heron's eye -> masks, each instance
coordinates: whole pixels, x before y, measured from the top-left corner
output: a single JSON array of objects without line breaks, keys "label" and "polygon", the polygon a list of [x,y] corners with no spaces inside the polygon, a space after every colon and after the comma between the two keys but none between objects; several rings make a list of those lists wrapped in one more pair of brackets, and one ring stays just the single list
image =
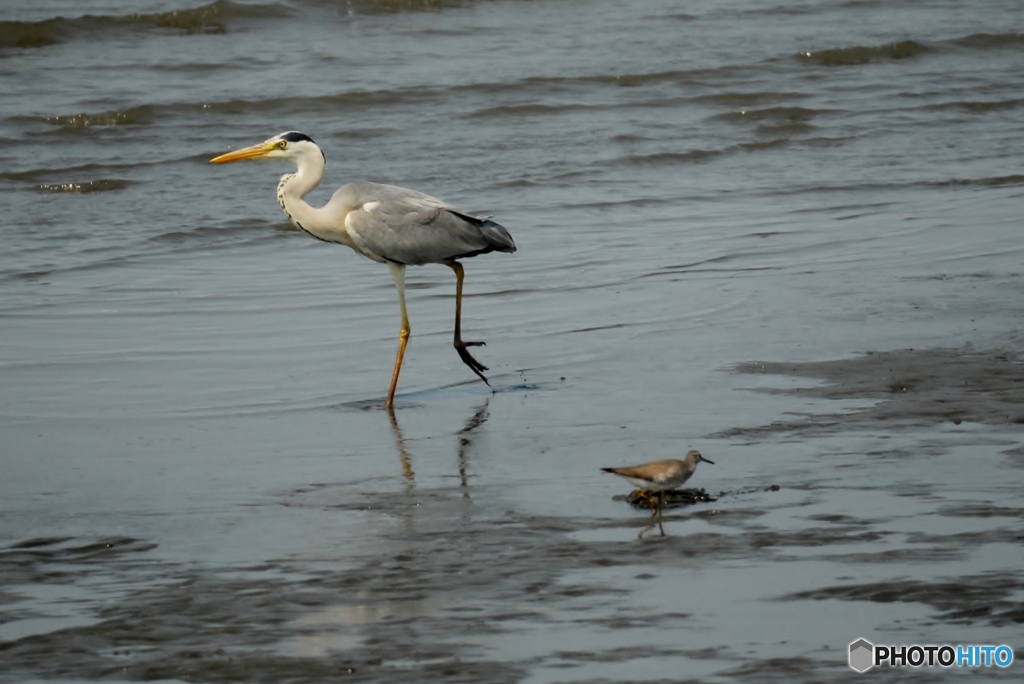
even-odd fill
[{"label": "heron's eye", "polygon": [[282,140],[277,143],[277,147],[282,150],[286,148],[288,144],[286,140]]}]

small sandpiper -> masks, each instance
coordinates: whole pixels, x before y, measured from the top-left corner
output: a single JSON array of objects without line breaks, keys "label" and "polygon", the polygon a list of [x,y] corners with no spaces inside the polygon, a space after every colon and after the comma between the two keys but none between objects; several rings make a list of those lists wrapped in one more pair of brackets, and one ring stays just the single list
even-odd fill
[{"label": "small sandpiper", "polygon": [[657,523],[663,537],[664,531],[661,525],[664,496],[665,491],[677,488],[686,482],[693,474],[699,462],[715,463],[703,457],[699,451],[690,449],[683,460],[671,459],[658,461],[632,466],[613,468],[602,468],[602,471],[612,473],[624,478],[643,492],[658,492],[657,504],[652,497],[645,497],[652,502],[652,514],[657,516]]}]

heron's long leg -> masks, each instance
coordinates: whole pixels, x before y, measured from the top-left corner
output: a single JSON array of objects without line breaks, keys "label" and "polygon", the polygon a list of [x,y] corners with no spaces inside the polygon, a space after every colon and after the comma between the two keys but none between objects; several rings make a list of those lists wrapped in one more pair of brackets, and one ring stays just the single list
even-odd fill
[{"label": "heron's long leg", "polygon": [[388,262],[398,294],[402,322],[402,326],[399,335],[399,343],[392,380],[384,408],[391,409],[393,405],[393,400],[397,385],[407,343],[411,333],[411,327],[408,319],[405,298],[405,289],[404,285],[405,269],[404,265]]},{"label": "heron's long leg", "polygon": [[457,279],[456,286],[456,311],[454,331],[454,346],[463,362],[473,370],[485,383],[489,385],[487,378],[481,372],[489,368],[476,360],[468,351],[467,346],[481,346],[486,343],[479,341],[464,342],[461,338],[461,309],[464,275],[464,269],[458,261],[447,261],[443,262],[454,271]]}]

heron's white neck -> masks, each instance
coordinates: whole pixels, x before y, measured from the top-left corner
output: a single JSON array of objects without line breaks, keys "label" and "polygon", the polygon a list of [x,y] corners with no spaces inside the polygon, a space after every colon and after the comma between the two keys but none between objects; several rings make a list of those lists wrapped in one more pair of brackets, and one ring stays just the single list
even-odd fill
[{"label": "heron's white neck", "polygon": [[316,154],[307,154],[295,160],[298,168],[296,173],[284,175],[279,182],[277,194],[278,200],[286,214],[296,226],[313,237],[326,241],[343,244],[355,248],[344,224],[345,217],[331,207],[330,203],[320,208],[313,207],[303,199],[310,192],[320,184],[325,166],[324,158],[317,148]]},{"label": "heron's white neck", "polygon": [[283,175],[277,188],[277,198],[285,213],[297,227],[318,237],[316,231],[326,226],[327,218],[321,210],[310,205],[303,198],[320,184],[325,166],[325,161],[321,154],[307,155],[297,160],[297,173]]}]

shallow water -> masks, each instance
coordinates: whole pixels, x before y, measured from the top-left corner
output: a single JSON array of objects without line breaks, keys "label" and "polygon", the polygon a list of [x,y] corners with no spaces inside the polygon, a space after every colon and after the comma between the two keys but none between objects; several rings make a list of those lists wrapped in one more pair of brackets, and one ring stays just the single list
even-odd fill
[{"label": "shallow water", "polygon": [[[0,13],[0,135],[5,150],[0,297],[0,680],[372,681],[376,682],[829,681],[847,677],[846,646],[860,636],[877,643],[1020,643],[1024,438],[1021,240],[1024,18],[1018,3],[759,3],[405,2],[169,3],[7,3]],[[415,187],[502,222],[520,250],[466,260],[465,337],[489,342],[474,352],[490,368],[491,389],[476,380],[450,347],[454,285],[447,268],[409,269],[412,333],[393,418],[382,409],[400,322],[387,270],[290,229],[273,193],[284,167],[271,164],[208,165],[212,156],[293,128],[313,136],[330,162],[316,205],[341,183],[359,178]],[[719,499],[669,511],[664,536],[644,535],[649,516],[623,503],[624,485],[598,468],[679,456],[694,447],[712,459],[689,482]],[[895,682],[935,677],[925,670],[874,672]],[[973,675],[1013,679],[1018,665]]]}]

